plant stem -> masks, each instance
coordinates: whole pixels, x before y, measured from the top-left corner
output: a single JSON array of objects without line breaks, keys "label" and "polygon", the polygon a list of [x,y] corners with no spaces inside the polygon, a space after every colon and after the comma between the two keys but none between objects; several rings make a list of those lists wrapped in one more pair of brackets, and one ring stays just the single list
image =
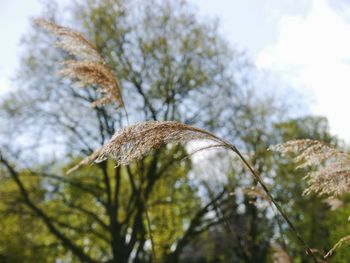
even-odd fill
[{"label": "plant stem", "polygon": [[312,258],[315,263],[319,263],[316,257],[310,248],[301,236],[286,214],[283,210],[282,208],[275,200],[272,196],[269,190],[263,181],[261,177],[257,171],[252,167],[235,146],[231,145],[230,148],[238,155],[241,160],[247,167],[253,176],[258,182],[262,187],[265,192],[271,201],[285,220],[289,226],[292,231],[303,246],[306,251],[307,254],[312,257]]},{"label": "plant stem", "polygon": [[153,256],[152,262],[157,263],[157,261],[155,249],[154,244],[153,233],[151,227],[151,223],[148,211],[148,207],[146,203],[145,204],[145,212],[147,224],[149,232],[151,244],[152,250],[152,258]]}]

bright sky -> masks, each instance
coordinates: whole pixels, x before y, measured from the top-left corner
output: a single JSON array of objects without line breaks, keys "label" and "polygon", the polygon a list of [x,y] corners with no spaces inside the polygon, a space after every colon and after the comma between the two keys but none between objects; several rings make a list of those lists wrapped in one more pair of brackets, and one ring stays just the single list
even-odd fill
[{"label": "bright sky", "polygon": [[0,95],[10,89],[11,83],[10,79],[13,78],[15,70],[18,66],[19,43],[22,36],[30,26],[29,17],[40,13],[40,6],[39,1],[35,0],[0,0],[0,34],[1,38],[0,45]]},{"label": "bright sky", "polygon": [[[272,72],[292,86],[309,91],[314,97],[314,103],[310,107],[314,114],[325,115],[329,119],[332,132],[350,142],[350,128],[347,117],[350,107],[347,103],[350,97],[350,24],[350,1],[346,0],[232,0],[188,0],[197,6],[202,16],[218,17],[221,21],[221,32],[234,44],[241,49],[245,49],[252,60],[256,63],[257,67]],[[28,17],[40,14],[40,0],[0,0],[0,34],[3,38],[0,42],[0,94],[11,88],[10,77],[14,75],[15,70],[18,65],[18,45],[21,36],[29,27]]]}]

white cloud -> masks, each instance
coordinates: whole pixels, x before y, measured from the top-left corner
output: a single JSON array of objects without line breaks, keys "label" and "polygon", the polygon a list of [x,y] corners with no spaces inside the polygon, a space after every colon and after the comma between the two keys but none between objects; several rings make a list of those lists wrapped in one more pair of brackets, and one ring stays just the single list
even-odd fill
[{"label": "white cloud", "polygon": [[268,68],[276,71],[293,84],[311,89],[315,96],[316,104],[311,107],[314,113],[327,116],[330,122],[331,130],[342,138],[350,142],[350,125],[348,122],[348,112],[350,112],[350,80],[350,25],[336,11],[331,8],[325,0],[313,0],[313,5],[311,10],[306,16],[285,16],[280,20],[279,27],[279,35],[275,44],[264,49],[259,55],[256,61],[257,66],[261,68]]}]

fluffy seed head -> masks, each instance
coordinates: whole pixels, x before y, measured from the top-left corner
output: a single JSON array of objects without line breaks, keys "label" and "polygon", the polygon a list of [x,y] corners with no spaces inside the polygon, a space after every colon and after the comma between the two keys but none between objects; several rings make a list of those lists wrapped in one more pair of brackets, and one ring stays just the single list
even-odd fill
[{"label": "fluffy seed head", "polygon": [[71,54],[76,56],[79,58],[86,60],[95,61],[103,63],[103,59],[93,44],[86,39],[82,34],[76,31],[66,27],[60,26],[52,22],[42,19],[36,19],[35,23],[41,27],[46,29],[52,34],[58,37],[57,46],[65,50]]},{"label": "fluffy seed head", "polygon": [[57,46],[65,50],[80,59],[76,61],[67,61],[63,63],[63,68],[59,72],[59,76],[67,77],[75,81],[79,86],[84,87],[94,84],[98,85],[100,88],[99,90],[104,96],[100,99],[92,103],[93,107],[100,105],[110,104],[111,103],[116,102],[119,107],[124,107],[123,99],[122,99],[119,82],[112,72],[107,66],[103,58],[92,43],[87,40],[83,35],[69,28],[60,26],[48,21],[42,19],[38,19],[34,21],[40,26],[46,29],[58,38]]},{"label": "fluffy seed head", "polygon": [[118,105],[122,107],[124,105],[120,91],[119,81],[115,78],[113,74],[108,68],[101,64],[95,62],[85,61],[67,61],[63,63],[64,67],[58,73],[60,76],[67,77],[73,80],[77,80],[76,83],[78,86],[83,87],[94,84],[101,86],[100,92],[104,94],[103,98],[92,103],[92,106],[96,107],[94,106],[109,104],[116,101]]},{"label": "fluffy seed head", "polygon": [[329,146],[321,142],[307,139],[305,140],[295,140],[291,141],[271,147],[272,150],[278,151],[284,154],[290,152],[296,154],[295,161],[301,164],[297,167],[300,168],[312,167],[315,168],[304,177],[308,181],[309,187],[305,190],[304,194],[316,193],[337,196],[346,193],[350,191],[350,165],[349,154],[338,149]]},{"label": "fluffy seed head", "polygon": [[187,125],[174,121],[147,121],[131,125],[122,129],[112,137],[110,141],[101,148],[95,152],[69,171],[70,172],[75,170],[85,164],[93,162],[101,162],[109,158],[110,158],[116,161],[116,165],[127,164],[132,161],[140,159],[152,151],[159,148],[163,145],[170,143],[174,144],[187,142],[191,140],[210,140],[215,142],[219,146],[228,148],[232,146],[227,142],[206,131]]}]

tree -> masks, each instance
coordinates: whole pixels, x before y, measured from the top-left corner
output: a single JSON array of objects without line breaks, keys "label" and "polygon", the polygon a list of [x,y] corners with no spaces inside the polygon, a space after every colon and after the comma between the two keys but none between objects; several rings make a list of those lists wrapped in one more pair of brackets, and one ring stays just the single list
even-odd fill
[{"label": "tree", "polygon": [[[274,116],[276,109],[270,100],[260,99],[259,93],[238,82],[236,73],[250,69],[241,55],[230,50],[217,31],[217,24],[210,22],[202,22],[184,1],[92,1],[73,4],[69,10],[74,26],[82,31],[94,44],[106,61],[104,65],[109,68],[119,77],[128,114],[116,110],[113,105],[89,107],[92,102],[101,99],[101,94],[93,87],[79,90],[66,81],[58,81],[51,73],[60,67],[58,61],[75,58],[70,55],[51,48],[53,38],[38,30],[26,36],[22,70],[18,79],[19,89],[2,103],[2,113],[10,128],[2,132],[11,140],[2,141],[0,161],[7,177],[11,179],[31,217],[39,220],[39,226],[44,227],[55,245],[63,251],[54,258],[68,261],[97,262],[146,262],[151,261],[178,262],[189,244],[194,245],[195,239],[214,233],[207,230],[223,222],[230,228],[234,226],[235,240],[231,242],[235,255],[230,259],[248,262],[267,262],[271,240],[274,233],[267,209],[258,209],[254,204],[263,197],[246,193],[231,198],[234,189],[221,186],[213,190],[199,180],[190,180],[191,162],[183,159],[187,154],[187,149],[181,146],[164,146],[139,161],[116,167],[112,161],[104,161],[95,166],[76,171],[67,177],[63,173],[109,140],[117,129],[129,122],[140,120],[177,120],[231,135],[236,145],[243,146],[247,154],[251,156],[254,169],[271,180],[269,173],[277,169],[270,163],[271,155],[264,150],[274,139],[273,123],[281,118]],[[243,180],[226,181],[227,186],[236,187],[237,192],[253,185],[253,190],[261,183],[258,175],[252,181],[241,168],[230,170],[232,176],[242,175]],[[24,174],[30,174],[42,188],[41,201],[36,199],[38,189],[31,189],[26,183]],[[49,6],[46,16],[54,21],[61,21],[54,6]],[[57,155],[44,155],[54,149]]]},{"label": "tree", "polygon": [[[335,210],[326,203],[327,199],[315,195],[305,196],[301,193],[307,188],[304,178],[305,170],[295,170],[294,156],[281,156],[271,151],[267,151],[267,147],[290,140],[307,138],[320,140],[335,146],[339,141],[330,134],[327,120],[322,117],[311,116],[287,120],[279,123],[269,123],[268,119],[260,122],[256,121],[270,114],[259,109],[255,103],[255,121],[247,123],[255,128],[246,131],[245,146],[253,148],[251,159],[257,170],[260,166],[261,176],[268,182],[274,196],[286,211],[293,223],[320,258],[343,236],[349,232],[349,226],[346,222],[348,212],[347,197],[343,198],[343,205]],[[229,186],[233,186],[230,206],[232,210],[229,221],[234,234],[229,231],[227,225],[219,225],[212,228],[206,233],[200,237],[200,245],[190,244],[185,251],[183,258],[184,262],[236,262],[240,260],[244,262],[274,262],[274,248],[276,244],[296,262],[310,262],[310,258],[305,254],[293,234],[283,220],[270,205],[269,201],[256,184],[249,181],[240,168],[239,163],[235,163],[227,169],[231,174]],[[204,167],[203,170],[211,173],[210,178],[218,177],[223,171],[219,169],[227,161],[224,156],[215,156],[211,161],[219,166],[209,171],[208,167]],[[332,262],[343,262],[347,257],[347,252],[344,248],[332,257]],[[242,248],[237,244],[243,244]]]},{"label": "tree", "polygon": [[[64,176],[61,169],[71,165],[72,156],[76,161],[107,141],[126,120],[122,112],[117,113],[112,106],[90,108],[89,104],[98,98],[98,93],[91,89],[77,89],[66,82],[60,81],[52,75],[66,54],[52,48],[53,38],[37,30],[26,36],[24,43],[25,51],[22,65],[17,82],[19,89],[2,103],[3,113],[9,127],[18,126],[3,132],[10,140],[1,143],[1,162],[8,176],[16,185],[24,205],[31,213],[30,217],[38,219],[46,228],[57,247],[62,247],[64,260],[74,261],[78,259],[83,262],[126,262],[130,259],[136,262],[150,261],[151,255],[147,242],[150,238],[149,227],[155,230],[154,246],[159,250],[158,260],[167,258],[172,262],[177,262],[184,247],[197,235],[213,225],[220,222],[220,218],[209,216],[214,207],[211,199],[206,203],[200,202],[196,192],[196,184],[189,186],[186,178],[189,167],[188,161],[181,161],[185,155],[184,148],[162,148],[151,156],[131,165],[114,168],[112,163],[104,162],[92,168],[79,171],[70,176]],[[234,79],[230,73],[232,53],[218,34],[216,25],[210,22],[200,22],[185,2],[131,1],[88,1],[82,4],[76,4],[70,9],[76,27],[81,29],[95,45],[119,78],[122,86],[131,121],[140,120],[179,120],[189,123],[206,124],[211,118],[209,107],[215,92],[225,86],[234,89]],[[38,203],[35,198],[36,192],[24,184],[23,172],[35,177],[43,188],[43,201]],[[177,210],[170,208],[176,206],[179,211],[172,217],[172,224],[166,228],[173,231],[171,238],[162,232],[160,216]],[[46,15],[52,20],[57,20],[55,6],[50,4]],[[159,225],[147,225],[147,210],[154,221],[160,221]],[[221,202],[227,196],[225,190],[213,198],[217,202]],[[168,206],[156,205],[160,200],[171,201]],[[168,192],[160,189],[175,187],[178,192]],[[190,200],[182,204],[180,193]]]},{"label": "tree", "polygon": [[[32,222],[32,212],[23,204],[21,196],[18,192],[15,182],[10,178],[2,176],[0,194],[1,197],[0,210],[1,217],[0,226],[2,234],[0,238],[0,262],[27,262],[29,258],[37,262],[44,262],[51,261],[59,254],[49,250],[53,243],[54,244],[53,240],[48,236],[45,227],[40,223]],[[36,202],[40,203],[43,199],[43,190],[41,187],[37,187],[39,178],[31,177],[27,174],[21,174],[22,180],[28,189],[37,188],[34,198]],[[2,171],[3,176],[6,171]]]},{"label": "tree", "polygon": [[[318,250],[318,253],[325,255],[328,250],[339,240],[341,236],[349,232],[349,225],[345,223],[347,217],[344,214],[348,213],[347,196],[343,197],[343,201],[338,200],[342,205],[336,209],[331,204],[325,195],[320,196],[314,193],[308,195],[302,194],[307,188],[307,183],[304,178],[306,173],[313,169],[309,167],[302,169],[295,169],[296,164],[294,163],[295,153],[283,157],[277,156],[274,162],[278,167],[277,173],[281,176],[276,176],[276,183],[281,186],[275,193],[286,205],[296,226],[303,232],[306,239],[310,246]],[[282,142],[298,139],[306,139],[317,140],[335,147],[339,146],[341,143],[338,139],[330,134],[329,127],[327,119],[320,117],[305,117],[281,123],[276,126],[280,134]],[[292,256],[302,262],[308,262],[306,256],[301,253],[298,247],[291,243],[289,246],[289,251]],[[347,251],[339,251],[338,255],[332,258],[332,262],[344,262],[344,259],[348,258]]]}]

